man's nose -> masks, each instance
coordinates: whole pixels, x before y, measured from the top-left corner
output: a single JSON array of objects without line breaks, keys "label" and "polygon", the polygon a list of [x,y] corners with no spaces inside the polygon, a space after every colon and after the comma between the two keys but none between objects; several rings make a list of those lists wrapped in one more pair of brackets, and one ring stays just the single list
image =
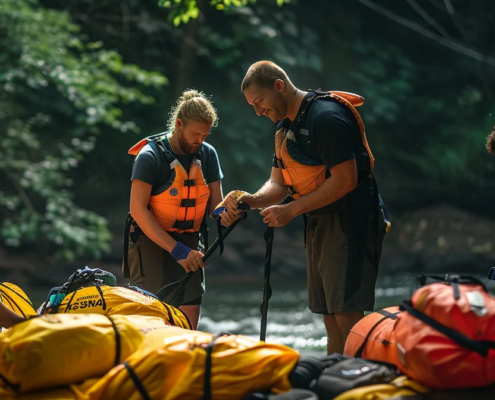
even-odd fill
[{"label": "man's nose", "polygon": [[262,116],[263,114],[264,108],[261,107],[257,105],[254,106],[255,110],[255,111],[257,115],[258,116]]}]

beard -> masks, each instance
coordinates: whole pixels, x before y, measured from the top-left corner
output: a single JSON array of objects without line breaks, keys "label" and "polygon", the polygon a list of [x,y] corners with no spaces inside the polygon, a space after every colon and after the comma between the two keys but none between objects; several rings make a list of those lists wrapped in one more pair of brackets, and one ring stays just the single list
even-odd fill
[{"label": "beard", "polygon": [[186,139],[182,130],[178,132],[177,131],[178,136],[178,140],[179,146],[181,150],[184,154],[192,154],[196,153],[199,149],[201,143],[196,143],[190,144]]},{"label": "beard", "polygon": [[287,100],[282,94],[278,93],[277,93],[274,99],[274,105],[272,109],[270,110],[269,115],[268,117],[274,122],[280,121],[286,117],[288,105]]}]

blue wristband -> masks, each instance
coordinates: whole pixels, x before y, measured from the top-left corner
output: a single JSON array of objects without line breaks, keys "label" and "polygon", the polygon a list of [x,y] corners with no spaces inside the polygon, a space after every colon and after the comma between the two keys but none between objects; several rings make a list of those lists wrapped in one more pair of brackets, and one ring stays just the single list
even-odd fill
[{"label": "blue wristband", "polygon": [[174,248],[170,254],[174,259],[177,262],[181,260],[185,259],[189,256],[188,255],[192,249],[180,242],[177,242]]},{"label": "blue wristband", "polygon": [[213,218],[216,219],[217,219],[222,212],[226,211],[226,207],[220,207],[216,209],[215,209],[212,215]]}]

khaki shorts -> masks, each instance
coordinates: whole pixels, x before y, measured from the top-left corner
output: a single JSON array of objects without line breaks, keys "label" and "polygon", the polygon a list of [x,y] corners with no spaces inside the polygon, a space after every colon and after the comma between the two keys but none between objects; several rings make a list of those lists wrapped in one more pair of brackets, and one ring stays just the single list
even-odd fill
[{"label": "khaki shorts", "polygon": [[[129,238],[129,249],[128,258],[130,274],[129,284],[143,289],[152,293],[156,293],[164,286],[178,281],[184,277],[186,273],[182,266],[175,261],[167,251],[163,249],[151,240],[144,234],[140,234],[134,243]],[[204,276],[204,271],[201,269],[195,273],[186,286],[184,294],[183,304],[201,304],[201,298],[205,291]],[[186,233],[180,234],[173,232],[169,233],[175,240],[180,241],[192,249],[197,249],[199,240],[199,233]]]},{"label": "khaki shorts", "polygon": [[350,216],[345,213],[339,213],[316,216],[308,216],[307,234],[308,280],[308,288],[309,308],[313,313],[324,314],[331,314],[347,311],[373,311],[375,299],[375,287],[385,228],[385,222],[375,222],[377,218],[375,211],[360,210],[352,212]]}]

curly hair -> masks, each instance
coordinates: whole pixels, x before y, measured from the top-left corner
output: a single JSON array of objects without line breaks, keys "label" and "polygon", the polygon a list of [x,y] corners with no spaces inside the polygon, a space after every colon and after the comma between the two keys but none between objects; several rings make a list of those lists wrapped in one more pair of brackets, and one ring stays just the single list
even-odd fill
[{"label": "curly hair", "polygon": [[179,117],[183,122],[186,125],[190,120],[207,123],[212,125],[212,127],[216,127],[218,123],[218,117],[216,109],[213,107],[212,102],[208,99],[204,93],[193,89],[189,89],[184,91],[170,111],[170,116],[167,125],[168,129],[174,131],[176,121]]},{"label": "curly hair", "polygon": [[494,125],[494,129],[491,133],[487,138],[486,147],[487,149],[490,153],[495,155],[495,127]]}]

